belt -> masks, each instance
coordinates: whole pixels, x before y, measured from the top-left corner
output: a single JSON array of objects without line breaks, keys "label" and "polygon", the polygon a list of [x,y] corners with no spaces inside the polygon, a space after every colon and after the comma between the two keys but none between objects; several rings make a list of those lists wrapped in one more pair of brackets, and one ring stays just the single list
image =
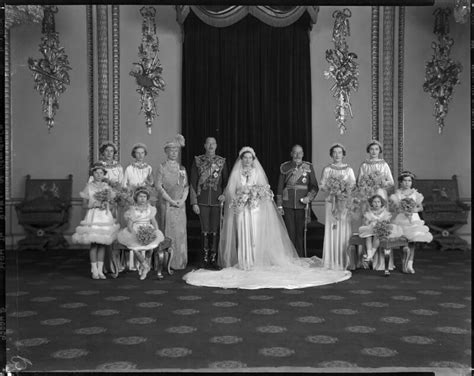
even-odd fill
[{"label": "belt", "polygon": [[308,190],[308,187],[305,185],[295,185],[293,186],[286,186],[286,189],[302,190],[305,189],[303,190]]}]

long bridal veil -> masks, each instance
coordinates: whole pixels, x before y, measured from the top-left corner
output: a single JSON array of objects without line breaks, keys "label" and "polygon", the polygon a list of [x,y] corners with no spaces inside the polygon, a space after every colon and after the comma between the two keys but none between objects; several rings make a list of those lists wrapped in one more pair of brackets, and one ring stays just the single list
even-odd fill
[{"label": "long bridal veil", "polygon": [[[255,214],[254,224],[256,227],[255,232],[256,236],[255,243],[255,258],[254,267],[281,266],[288,266],[298,261],[298,254],[289,237],[284,223],[282,218],[278,212],[274,200],[261,200]],[[229,267],[234,266],[238,263],[237,256],[237,243],[236,216],[233,208],[230,207],[233,199],[236,197],[236,193],[242,186],[241,174],[242,172],[242,164],[240,158],[237,158],[229,177],[228,185],[225,190],[225,202],[224,217],[220,240],[218,261],[221,267]],[[262,166],[250,147],[248,149],[254,156],[253,167],[255,176],[254,183],[258,185],[269,185],[267,177]]]},{"label": "long bridal veil", "polygon": [[[249,269],[240,269],[237,254],[239,238],[237,227],[242,219],[231,206],[232,200],[236,198],[238,189],[243,187],[242,168],[241,159],[238,158],[232,169],[225,192],[225,211],[221,233],[219,248],[218,262],[224,269],[218,271],[202,269],[194,270],[183,276],[186,283],[197,286],[250,289],[275,288],[295,289],[322,285],[344,281],[351,277],[351,272],[330,270],[323,267],[321,260],[315,257],[309,258],[299,258],[296,250],[289,237],[284,223],[273,200],[269,199],[261,200],[257,208],[251,210],[252,222],[254,229],[253,248],[254,253],[253,266]],[[252,148],[245,147],[240,151],[239,156],[246,151],[250,151],[254,157],[252,173],[248,173],[249,184],[268,185],[268,179]]]}]

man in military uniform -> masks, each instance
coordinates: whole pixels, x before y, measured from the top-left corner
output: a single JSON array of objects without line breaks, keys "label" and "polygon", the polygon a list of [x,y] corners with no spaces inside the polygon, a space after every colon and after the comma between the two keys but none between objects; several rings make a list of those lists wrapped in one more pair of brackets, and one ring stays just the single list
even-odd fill
[{"label": "man in military uniform", "polygon": [[282,163],[280,167],[280,173],[277,192],[277,205],[280,212],[284,217],[284,221],[288,231],[289,236],[295,247],[300,257],[302,257],[304,252],[304,246],[303,244],[306,213],[305,214],[306,204],[310,203],[316,196],[319,190],[313,166],[310,162],[303,161],[304,154],[303,149],[300,145],[294,145],[291,152],[292,160]]},{"label": "man in military uniform", "polygon": [[201,227],[201,240],[203,255],[202,261],[200,266],[206,268],[219,269],[217,262],[217,255],[218,237],[220,221],[220,205],[224,198],[223,192],[227,183],[228,177],[228,173],[225,158],[219,156],[215,154],[217,146],[216,140],[212,137],[208,137],[205,142],[204,147],[207,153],[195,157],[191,170],[190,179],[191,186],[190,193],[190,200],[194,213],[199,215]]}]

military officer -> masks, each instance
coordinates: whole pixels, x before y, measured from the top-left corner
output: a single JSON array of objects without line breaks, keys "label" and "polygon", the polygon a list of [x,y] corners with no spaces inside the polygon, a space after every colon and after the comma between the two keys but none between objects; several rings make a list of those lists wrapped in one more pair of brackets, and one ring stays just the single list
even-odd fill
[{"label": "military officer", "polygon": [[280,167],[280,173],[277,192],[277,205],[280,212],[284,217],[284,221],[288,231],[289,236],[293,243],[300,257],[303,257],[304,248],[303,241],[304,237],[305,217],[305,212],[306,204],[310,203],[316,196],[319,190],[313,166],[310,162],[303,161],[304,152],[302,146],[298,145],[294,145],[291,152],[292,160],[282,163]]},{"label": "military officer", "polygon": [[223,192],[227,183],[228,177],[228,172],[225,159],[215,154],[217,146],[216,138],[212,137],[208,137],[205,142],[204,147],[206,152],[202,155],[196,156],[191,169],[190,181],[191,185],[190,196],[190,200],[193,211],[200,217],[201,231],[202,260],[200,266],[204,268],[219,269],[217,262],[217,255],[218,239],[220,220],[220,203],[224,201],[224,196]]}]

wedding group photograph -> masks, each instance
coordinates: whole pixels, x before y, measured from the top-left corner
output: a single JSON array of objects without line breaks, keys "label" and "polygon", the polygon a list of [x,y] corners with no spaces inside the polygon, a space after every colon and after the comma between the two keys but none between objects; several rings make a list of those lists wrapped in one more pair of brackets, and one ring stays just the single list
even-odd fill
[{"label": "wedding group photograph", "polygon": [[168,5],[147,2],[95,4],[4,5],[5,99],[3,206],[4,239],[3,372],[168,373],[308,373],[470,375],[472,371],[471,288],[471,158],[470,119],[471,97],[470,41],[471,5],[467,0],[421,0],[358,3],[351,1],[308,5]]}]

